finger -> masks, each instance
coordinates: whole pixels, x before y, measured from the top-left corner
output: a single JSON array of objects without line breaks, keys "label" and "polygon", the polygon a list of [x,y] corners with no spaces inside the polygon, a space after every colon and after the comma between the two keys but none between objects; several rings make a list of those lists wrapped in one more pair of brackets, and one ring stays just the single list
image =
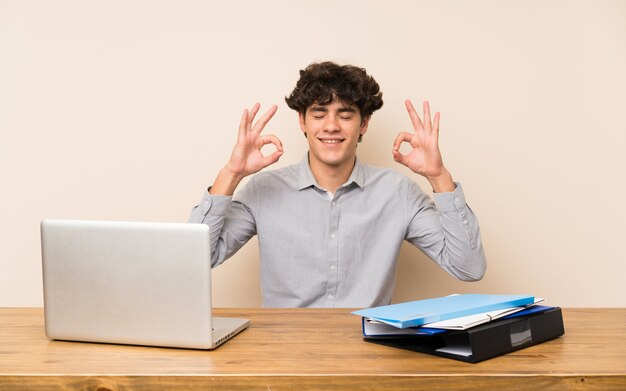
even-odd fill
[{"label": "finger", "polygon": [[430,111],[429,103],[428,101],[424,101],[423,105],[424,121],[424,125],[427,130],[432,130],[431,116]]},{"label": "finger", "polygon": [[244,109],[240,122],[238,133],[239,138],[241,138],[245,137],[247,128],[247,124],[248,110]]},{"label": "finger", "polygon": [[283,148],[282,143],[276,136],[272,135],[267,135],[262,138],[263,145],[272,144],[278,149],[271,154],[262,157],[262,163],[264,167],[266,167],[278,161],[283,154]]},{"label": "finger", "polygon": [[261,147],[268,144],[273,144],[279,152],[283,150],[283,146],[281,141],[274,135],[265,135],[260,138],[261,142],[260,148]]},{"label": "finger", "polygon": [[413,125],[414,130],[416,131],[423,128],[423,125],[421,120],[419,116],[415,110],[412,103],[409,99],[406,99],[405,102],[406,107],[411,120]]},{"label": "finger", "polygon": [[272,164],[276,163],[283,154],[283,151],[277,151],[272,154],[268,156],[264,156],[262,160],[262,163],[264,167],[266,167]]},{"label": "finger", "polygon": [[397,136],[394,142],[393,149],[393,151],[399,151],[402,142],[409,142],[413,139],[413,134],[405,132],[400,132]]},{"label": "finger", "polygon": [[440,113],[436,112],[434,118],[433,131],[437,136],[438,138],[439,130]]},{"label": "finger", "polygon": [[252,129],[253,132],[260,133],[265,126],[274,115],[277,111],[277,107],[278,106],[274,105],[257,121]]},{"label": "finger", "polygon": [[255,104],[250,111],[248,117],[247,125],[247,129],[249,132],[252,128],[252,123],[254,119],[254,118],[258,112],[260,105],[259,103],[255,103]]}]

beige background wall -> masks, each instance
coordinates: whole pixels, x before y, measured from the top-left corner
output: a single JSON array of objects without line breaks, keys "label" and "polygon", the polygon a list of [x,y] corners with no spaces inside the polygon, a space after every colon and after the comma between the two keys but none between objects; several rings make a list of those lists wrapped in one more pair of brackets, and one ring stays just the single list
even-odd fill
[{"label": "beige background wall", "polygon": [[[329,59],[364,66],[381,83],[386,105],[375,115],[358,154],[371,164],[405,170],[393,162],[390,148],[397,132],[411,127],[402,102],[408,96],[418,103],[427,98],[442,115],[441,146],[447,166],[464,186],[469,203],[480,219],[489,266],[486,277],[476,284],[455,281],[408,244],[401,252],[396,302],[456,292],[529,293],[548,298],[550,304],[564,306],[626,306],[626,186],[623,173],[626,160],[626,1],[235,1],[0,1],[0,306],[42,306],[39,223],[42,218],[64,218],[182,222],[227,158],[234,142],[241,110],[257,101],[280,109],[268,128],[283,140],[286,152],[277,167],[301,161],[307,146],[298,129],[296,117],[282,99],[294,87],[300,69],[313,61]],[[215,303],[220,306],[259,306],[257,243],[253,240],[229,262],[215,270]]]}]

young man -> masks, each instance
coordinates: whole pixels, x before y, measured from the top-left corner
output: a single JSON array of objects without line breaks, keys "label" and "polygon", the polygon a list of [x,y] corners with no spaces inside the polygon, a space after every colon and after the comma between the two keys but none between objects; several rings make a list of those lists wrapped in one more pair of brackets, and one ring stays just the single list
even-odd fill
[{"label": "young man", "polygon": [[[300,127],[308,141],[309,152],[300,164],[256,174],[233,196],[241,180],[276,162],[284,151],[277,136],[260,134],[277,109],[274,105],[253,125],[260,104],[243,112],[236,145],[229,161],[220,171],[215,181],[191,213],[190,222],[207,224],[211,229],[212,266],[218,265],[231,256],[253,236],[258,235],[261,264],[261,282],[264,306],[277,307],[368,307],[389,304],[393,293],[397,257],[403,240],[409,241],[456,278],[469,281],[481,280],[486,266],[477,220],[465,201],[461,186],[453,181],[442,160],[438,146],[439,112],[431,119],[428,102],[424,103],[423,122],[408,99],[406,105],[415,133],[399,133],[393,145],[394,160],[428,179],[434,191],[434,202],[410,179],[391,170],[371,167],[363,164],[356,157],[357,144],[367,132],[370,116],[384,104],[378,84],[364,69],[326,62],[313,64],[300,72],[300,80],[286,101],[290,108],[298,111]],[[259,151],[265,144],[273,144],[277,151],[265,156]],[[406,156],[399,151],[402,142],[410,143],[412,150]]]}]

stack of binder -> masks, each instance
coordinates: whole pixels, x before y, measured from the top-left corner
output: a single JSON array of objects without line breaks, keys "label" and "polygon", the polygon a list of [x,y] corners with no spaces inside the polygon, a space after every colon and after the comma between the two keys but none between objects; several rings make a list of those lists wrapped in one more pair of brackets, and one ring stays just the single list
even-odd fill
[{"label": "stack of binder", "polygon": [[371,308],[352,312],[362,317],[363,336],[366,341],[473,363],[504,354],[556,338],[564,334],[561,308],[538,305],[543,299],[525,295],[462,294]]}]

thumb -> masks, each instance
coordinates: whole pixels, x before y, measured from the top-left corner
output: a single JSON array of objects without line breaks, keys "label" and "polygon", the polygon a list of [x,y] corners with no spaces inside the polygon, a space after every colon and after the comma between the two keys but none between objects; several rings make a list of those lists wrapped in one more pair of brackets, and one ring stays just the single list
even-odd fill
[{"label": "thumb", "polygon": [[263,166],[266,167],[272,164],[276,163],[283,154],[283,150],[278,150],[276,151],[270,155],[266,156],[263,157]]},{"label": "thumb", "polygon": [[393,152],[393,157],[395,161],[406,166],[407,164],[406,162],[407,158],[406,156],[402,154],[399,150],[397,150],[394,148],[392,152]]}]

